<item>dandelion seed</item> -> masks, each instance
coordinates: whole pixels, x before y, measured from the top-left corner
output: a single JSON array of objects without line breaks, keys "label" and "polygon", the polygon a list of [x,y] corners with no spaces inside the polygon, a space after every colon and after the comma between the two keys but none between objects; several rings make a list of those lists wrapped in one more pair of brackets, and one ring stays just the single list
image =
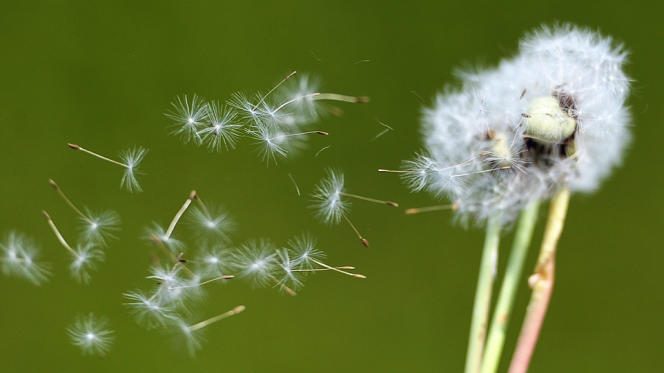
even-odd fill
[{"label": "dandelion seed", "polygon": [[288,133],[276,127],[264,126],[258,126],[250,131],[250,136],[255,139],[260,146],[259,153],[262,159],[267,163],[276,163],[279,158],[286,158],[290,154],[304,147],[303,137],[310,135],[317,135],[328,136],[327,132],[318,130]]},{"label": "dandelion seed", "polygon": [[175,308],[186,308],[187,302],[199,298],[202,294],[202,290],[199,285],[200,283],[200,276],[192,273],[190,278],[184,278],[180,273],[185,267],[177,262],[176,264],[170,267],[158,266],[151,267],[151,274],[146,278],[158,281],[158,286],[155,295],[160,304],[173,306]]},{"label": "dandelion seed", "polygon": [[198,194],[195,199],[196,201],[196,206],[191,213],[191,222],[194,228],[195,226],[198,237],[204,244],[211,240],[220,240],[223,242],[230,242],[229,234],[234,228],[235,224],[228,214],[220,208],[211,208],[206,205]]},{"label": "dandelion seed", "polygon": [[172,325],[173,328],[177,335],[184,340],[190,354],[193,355],[197,350],[201,348],[202,337],[200,333],[201,333],[203,329],[210,325],[243,312],[247,308],[243,305],[239,305],[226,312],[191,325],[180,319],[176,320]]},{"label": "dandelion seed", "polygon": [[164,114],[173,121],[173,128],[171,133],[181,137],[185,143],[192,141],[196,144],[200,144],[202,140],[201,134],[199,133],[200,127],[204,126],[210,112],[207,103],[201,97],[194,95],[190,97],[186,96],[178,97],[171,104],[172,110]]},{"label": "dandelion seed", "polygon": [[313,195],[314,206],[317,216],[326,223],[336,224],[342,220],[345,220],[365,247],[369,245],[368,240],[363,236],[352,222],[347,215],[350,207],[350,203],[344,200],[344,197],[396,207],[400,206],[396,202],[385,200],[381,200],[356,194],[349,193],[344,191],[344,179],[343,174],[328,169],[326,177],[317,185]]},{"label": "dandelion seed", "polygon": [[445,204],[443,205],[426,206],[424,207],[410,208],[405,210],[405,215],[413,215],[423,213],[442,211],[451,210],[453,211],[459,208],[457,204]]},{"label": "dandelion seed", "polygon": [[168,305],[162,304],[157,292],[149,297],[140,291],[133,291],[122,294],[127,301],[125,305],[129,307],[137,322],[150,329],[164,326],[168,322],[176,319],[174,307]]},{"label": "dandelion seed", "polygon": [[86,208],[83,210],[79,209],[64,192],[55,181],[49,178],[49,183],[57,193],[64,201],[79,217],[82,223],[82,227],[81,231],[83,240],[98,243],[103,246],[107,246],[107,240],[116,238],[115,234],[119,229],[120,219],[117,213],[113,211],[105,211],[97,214]]},{"label": "dandelion seed", "polygon": [[70,273],[73,278],[79,282],[85,284],[89,282],[91,278],[90,272],[94,271],[99,263],[103,261],[105,257],[104,252],[98,248],[94,243],[85,243],[79,244],[74,248],[67,242],[49,215],[46,211],[42,211],[46,219],[48,224],[59,242],[72,256],[72,261],[70,264]]},{"label": "dandelion seed", "polygon": [[90,272],[95,271],[97,267],[97,265],[105,259],[105,255],[103,251],[99,249],[92,243],[78,244],[74,249],[75,254],[70,265],[70,272],[73,278],[79,282],[85,284],[91,280],[91,276]]},{"label": "dandelion seed", "polygon": [[207,250],[203,250],[202,252],[194,262],[196,264],[199,271],[203,276],[210,277],[220,277],[230,273],[232,266],[232,255],[230,251],[217,246]]},{"label": "dandelion seed", "polygon": [[329,146],[326,146],[320,149],[315,153],[315,157],[319,157],[317,156],[325,150],[330,148],[331,146],[332,145],[327,145]]},{"label": "dandelion seed", "polygon": [[299,198],[301,195],[300,189],[292,174],[290,173],[288,173],[288,176],[292,183],[295,189],[298,196]]},{"label": "dandelion seed", "polygon": [[141,147],[137,147],[126,150],[121,153],[120,156],[121,161],[117,161],[86,149],[76,144],[69,143],[68,147],[74,150],[81,151],[92,156],[124,168],[124,172],[121,181],[121,187],[126,189],[130,192],[141,192],[142,189],[136,177],[136,175],[140,174],[139,167],[147,152],[147,149]]},{"label": "dandelion seed", "polygon": [[243,245],[233,254],[233,268],[237,271],[239,276],[248,279],[253,282],[255,286],[278,286],[283,290],[290,295],[295,295],[294,291],[286,286],[279,284],[279,280],[275,275],[279,269],[279,265],[276,247],[270,241],[263,239],[250,241]]},{"label": "dandelion seed", "polygon": [[105,355],[109,351],[114,339],[114,332],[108,328],[108,324],[105,319],[99,318],[92,314],[84,316],[79,316],[76,320],[67,330],[69,336],[73,345],[80,348],[84,355]]},{"label": "dandelion seed", "polygon": [[387,133],[394,130],[392,127],[380,121],[377,122],[385,129],[382,130],[369,141],[374,141],[381,137]]},{"label": "dandelion seed", "polygon": [[218,102],[212,102],[207,104],[207,117],[205,125],[201,129],[196,132],[202,142],[206,144],[209,149],[218,152],[222,145],[228,150],[235,148],[236,142],[242,135],[242,125],[237,123],[237,114],[233,111],[225,107]]},{"label": "dandelion seed", "polygon": [[344,175],[328,168],[326,177],[316,186],[313,197],[315,203],[314,207],[319,218],[326,223],[336,224],[340,222],[343,216],[347,214],[351,204],[341,199],[341,194],[344,189]]},{"label": "dandelion seed", "polygon": [[286,249],[276,251],[278,269],[277,282],[276,286],[284,290],[288,293],[290,293],[289,289],[292,291],[300,288],[304,285],[301,279],[302,272],[295,271],[297,268],[297,262],[290,257],[290,252]]},{"label": "dandelion seed", "polygon": [[39,249],[31,239],[21,233],[15,232],[10,232],[0,244],[0,267],[5,275],[22,278],[38,286],[46,282],[51,277],[50,265],[39,261]]},{"label": "dandelion seed", "polygon": [[289,240],[288,244],[289,248],[289,252],[293,259],[288,262],[293,264],[292,272],[311,272],[325,270],[338,272],[352,277],[364,279],[366,276],[359,274],[347,272],[346,270],[354,270],[356,267],[348,266],[335,267],[324,263],[325,256],[324,252],[316,248],[316,244],[314,239],[306,235],[302,235]]},{"label": "dandelion seed", "polygon": [[148,239],[161,244],[172,251],[176,250],[182,247],[182,243],[172,237],[172,235],[177,225],[191,204],[197,197],[196,191],[191,191],[188,197],[172,219],[167,229],[165,230],[157,224],[153,224],[152,228],[148,229]]},{"label": "dandelion seed", "polygon": [[239,92],[237,92],[231,95],[231,99],[226,103],[231,107],[237,110],[240,114],[240,119],[244,121],[245,125],[250,126],[261,126],[266,125],[265,120],[265,113],[259,108],[260,104],[257,103],[264,99],[260,95],[255,104],[245,95]]},{"label": "dandelion seed", "polygon": [[164,248],[170,250],[169,252],[172,256],[172,253],[177,251],[184,246],[183,242],[175,238],[171,235],[167,235],[166,229],[156,223],[152,223],[150,227],[146,229],[146,238],[152,242],[158,245],[163,245]]},{"label": "dandelion seed", "polygon": [[147,152],[147,150],[141,147],[135,147],[137,148],[132,148],[121,153],[120,157],[122,161],[126,166],[121,182],[121,186],[128,190],[130,192],[141,192],[142,189],[135,175],[140,174],[139,167]]}]

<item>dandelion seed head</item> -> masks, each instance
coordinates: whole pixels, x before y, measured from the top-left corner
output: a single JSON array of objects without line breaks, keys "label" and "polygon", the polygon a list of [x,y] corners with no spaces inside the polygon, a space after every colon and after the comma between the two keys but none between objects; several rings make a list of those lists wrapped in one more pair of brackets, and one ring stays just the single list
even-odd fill
[{"label": "dandelion seed head", "polygon": [[568,185],[573,191],[590,192],[597,188],[599,184],[621,160],[624,149],[630,138],[628,127],[630,118],[625,103],[629,88],[629,80],[621,70],[627,54],[608,38],[587,30],[567,25],[553,28],[543,28],[527,36],[520,44],[520,53],[513,58],[504,60],[494,69],[466,71],[459,74],[463,83],[461,89],[446,91],[439,95],[434,105],[425,111],[423,129],[427,151],[441,172],[430,179],[415,178],[406,181],[416,191],[425,188],[446,196],[459,205],[458,213],[482,221],[499,210],[508,222],[531,200],[548,198],[560,185]]},{"label": "dandelion seed head", "polygon": [[108,324],[105,319],[97,317],[93,314],[89,314],[84,316],[79,316],[71,326],[67,330],[69,336],[72,344],[80,349],[86,355],[105,355],[109,351],[114,339],[114,332],[108,328]]}]

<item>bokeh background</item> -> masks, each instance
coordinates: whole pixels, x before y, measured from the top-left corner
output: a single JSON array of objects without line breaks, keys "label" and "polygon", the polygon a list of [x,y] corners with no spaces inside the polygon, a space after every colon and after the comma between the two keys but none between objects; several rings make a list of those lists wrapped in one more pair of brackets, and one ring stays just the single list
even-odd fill
[{"label": "bokeh background", "polygon": [[[355,203],[351,216],[372,242],[371,249],[362,249],[346,225],[327,227],[313,220],[307,196],[298,197],[287,175],[291,173],[306,194],[329,166],[344,170],[350,191],[398,200],[405,207],[438,203],[426,194],[410,194],[396,177],[375,173],[378,167],[395,167],[419,149],[419,111],[444,85],[453,83],[454,67],[493,64],[514,52],[520,35],[543,23],[567,21],[598,29],[624,43],[632,53],[627,70],[633,78],[634,141],[622,167],[593,196],[574,196],[560,248],[556,291],[532,365],[532,372],[664,372],[661,356],[664,296],[661,272],[664,254],[658,237],[664,227],[662,157],[662,26],[654,2],[620,1],[587,2],[571,1],[329,1],[4,1],[0,15],[0,166],[4,173],[0,185],[0,231],[19,230],[36,238],[57,273],[52,281],[39,288],[14,278],[0,277],[0,359],[3,372],[147,371],[160,372],[338,372],[458,372],[462,370],[483,232],[453,225],[448,212],[409,217],[386,207]],[[247,313],[209,328],[205,346],[194,359],[164,335],[137,327],[121,303],[124,290],[149,286],[144,278],[152,249],[140,238],[150,221],[168,222],[190,190],[196,188],[207,200],[223,204],[239,225],[234,241],[266,236],[280,243],[303,231],[315,235],[333,263],[355,265],[369,277],[365,282],[331,274],[312,276],[298,298],[286,297],[271,289],[254,289],[239,282],[209,289],[208,300],[196,313],[210,316],[238,304],[247,304]],[[325,90],[372,96],[370,105],[343,106],[344,116],[326,118],[319,125],[332,136],[312,139],[308,152],[276,166],[265,167],[247,141],[233,152],[211,153],[169,137],[164,113],[174,96],[188,92],[222,100],[235,90],[254,91],[268,88],[292,69],[320,76]],[[71,236],[76,219],[49,188],[46,180],[53,177],[80,204],[119,211],[124,227],[90,286],[80,286],[67,276],[67,258],[39,214],[46,207]],[[93,312],[107,316],[118,335],[111,354],[103,358],[83,356],[70,344],[64,331],[77,313]],[[151,149],[144,163],[143,193],[132,195],[119,189],[120,169],[66,149],[66,142],[76,142],[109,155],[135,144]],[[511,351],[527,296],[524,282],[506,351]],[[370,142],[382,128],[377,121],[389,124],[395,130]],[[328,144],[332,147],[314,158],[315,151]]]}]

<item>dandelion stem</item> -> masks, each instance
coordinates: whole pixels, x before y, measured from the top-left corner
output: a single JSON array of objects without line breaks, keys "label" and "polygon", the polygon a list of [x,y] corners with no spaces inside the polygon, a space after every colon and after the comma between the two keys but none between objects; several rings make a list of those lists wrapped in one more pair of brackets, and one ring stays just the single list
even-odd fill
[{"label": "dandelion stem", "polygon": [[411,215],[423,213],[439,211],[446,210],[454,210],[458,209],[458,204],[452,203],[454,204],[449,204],[429,206],[414,208],[410,208],[405,210],[405,215]]},{"label": "dandelion stem", "polygon": [[352,103],[365,103],[369,102],[369,98],[365,96],[352,96],[333,93],[319,93],[314,97],[314,100],[323,100],[338,101]]},{"label": "dandelion stem", "polygon": [[326,269],[334,271],[353,277],[358,278],[365,279],[366,277],[365,275],[352,273],[342,270],[337,267],[333,267],[321,262],[314,259],[310,259],[313,260],[311,261],[317,264]]},{"label": "dandelion stem", "polygon": [[276,113],[285,107],[295,102],[306,99],[319,100],[339,101],[351,103],[365,103],[369,101],[369,98],[365,96],[351,96],[333,93],[324,93],[317,92],[304,95],[299,95],[291,99],[280,104],[277,108],[272,111],[272,113]]},{"label": "dandelion stem", "polygon": [[75,250],[71,247],[60,232],[48,213],[46,211],[42,211],[42,212],[46,219],[48,223],[48,224],[54,233],[61,245],[73,255],[78,258],[78,255]]},{"label": "dandelion stem", "polygon": [[500,214],[494,214],[488,220],[479,274],[473,309],[465,371],[467,373],[478,373],[480,369],[490,307],[496,260],[497,260],[501,226],[501,221]]},{"label": "dandelion stem", "polygon": [[274,91],[289,79],[297,73],[298,72],[294,70],[285,77],[280,81],[264,95],[261,98],[254,106],[254,109],[259,108],[257,107],[264,103],[266,98],[271,95]]},{"label": "dandelion stem", "polygon": [[196,199],[197,197],[196,191],[192,191],[189,196],[185,201],[181,208],[178,211],[171,222],[165,234],[165,238],[168,239],[170,238],[176,226],[180,220],[183,215],[191,204],[192,200]]},{"label": "dandelion stem", "polygon": [[[293,269],[290,271],[295,272],[309,272],[328,271],[332,270],[334,269],[326,268],[310,268],[308,269]],[[357,268],[353,266],[337,266],[339,267],[334,267],[335,269],[348,270],[353,270]]]},{"label": "dandelion stem", "polygon": [[68,146],[72,149],[81,151],[95,157],[100,159],[117,165],[127,169],[131,169],[132,168],[128,165],[112,159],[99,154],[84,148],[76,144],[73,144],[69,143]]},{"label": "dandelion stem", "polygon": [[54,180],[50,179],[49,178],[49,183],[57,193],[65,202],[68,206],[72,208],[75,213],[76,213],[82,218],[87,221],[89,221],[89,219],[68,197],[62,190]]},{"label": "dandelion stem", "polygon": [[198,194],[196,194],[195,198],[198,206],[199,206],[205,215],[206,216],[211,216],[211,215],[207,206],[202,200]]},{"label": "dandelion stem", "polygon": [[525,208],[521,214],[504,277],[493,316],[491,326],[488,335],[484,355],[482,360],[481,373],[491,373],[496,372],[505,340],[509,320],[517,288],[521,278],[523,266],[531,240],[537,217],[539,206],[539,201],[533,201]]},{"label": "dandelion stem", "polygon": [[525,317],[514,354],[509,369],[509,373],[526,373],[538,339],[539,335],[548,307],[554,285],[555,257],[557,243],[562,233],[569,202],[570,192],[568,188],[562,188],[551,200],[549,215],[535,270],[529,281],[533,289]]},{"label": "dandelion stem", "polygon": [[278,286],[283,290],[290,296],[297,296],[297,292],[291,288],[284,284],[280,282],[277,278],[272,275],[269,275],[270,279],[275,282],[275,286]]},{"label": "dandelion stem", "polygon": [[381,204],[385,204],[389,206],[395,207],[399,206],[397,202],[376,199],[359,195],[347,193],[345,192],[339,192],[339,194],[348,197],[366,201]]},{"label": "dandelion stem", "polygon": [[196,284],[190,285],[185,285],[179,286],[169,287],[169,290],[183,289],[188,288],[193,288],[205,285],[216,281],[223,280],[227,280],[235,278],[235,276],[233,275],[222,275]]},{"label": "dandelion stem", "polygon": [[349,225],[356,235],[363,245],[364,246],[368,248],[369,246],[369,241],[365,238],[364,238],[360,232],[356,227],[346,215],[342,215],[344,219]]},{"label": "dandelion stem", "polygon": [[314,130],[310,131],[296,133],[282,134],[281,134],[277,136],[270,138],[270,140],[273,140],[286,137],[290,137],[306,135],[315,134],[324,136],[328,136],[329,134],[330,133],[324,131],[318,130]]},{"label": "dandelion stem", "polygon": [[188,326],[188,329],[192,332],[203,328],[209,325],[227,318],[238,314],[244,311],[247,308],[243,305],[239,305],[234,308],[233,309],[219,315],[210,318],[192,325]]}]

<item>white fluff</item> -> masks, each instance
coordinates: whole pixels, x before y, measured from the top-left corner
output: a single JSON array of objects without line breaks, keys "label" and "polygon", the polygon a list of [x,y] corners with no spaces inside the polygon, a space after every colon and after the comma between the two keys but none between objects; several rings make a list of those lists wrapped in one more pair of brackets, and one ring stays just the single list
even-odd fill
[{"label": "white fluff", "polygon": [[[592,192],[620,161],[630,137],[629,128],[630,116],[625,104],[629,89],[629,80],[621,69],[627,54],[609,39],[587,30],[569,26],[542,28],[521,40],[519,54],[512,59],[504,60],[494,69],[459,73],[463,85],[457,91],[448,90],[438,96],[433,106],[424,111],[423,134],[427,150],[432,162],[426,169],[408,169],[404,176],[415,189],[422,189],[418,181],[425,180],[428,188],[438,194],[443,194],[457,204],[460,215],[483,221],[489,216],[501,212],[506,222],[510,222],[529,201],[547,198],[559,186],[566,185],[574,191]],[[534,137],[530,134],[544,132],[548,139]],[[552,96],[561,107],[551,108]]]}]

